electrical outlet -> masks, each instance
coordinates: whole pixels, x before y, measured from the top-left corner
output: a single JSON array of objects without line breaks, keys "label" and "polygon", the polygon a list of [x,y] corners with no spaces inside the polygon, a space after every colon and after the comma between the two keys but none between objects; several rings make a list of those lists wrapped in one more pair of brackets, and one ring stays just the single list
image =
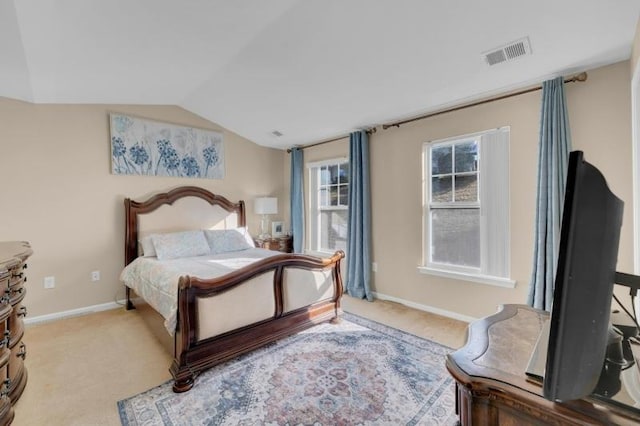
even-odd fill
[{"label": "electrical outlet", "polygon": [[44,288],[47,289],[51,289],[55,288],[55,277],[53,276],[47,276],[49,277],[44,277]]},{"label": "electrical outlet", "polygon": [[377,264],[376,262],[372,262],[371,268],[372,272],[377,272]]},{"label": "electrical outlet", "polygon": [[91,280],[94,282],[96,282],[100,280],[100,271],[92,271],[91,274]]}]

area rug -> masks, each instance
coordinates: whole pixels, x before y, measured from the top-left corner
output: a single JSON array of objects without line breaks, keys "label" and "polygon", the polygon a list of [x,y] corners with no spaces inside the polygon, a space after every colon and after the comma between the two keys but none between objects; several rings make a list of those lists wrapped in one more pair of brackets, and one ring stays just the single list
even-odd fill
[{"label": "area rug", "polygon": [[445,369],[445,356],[451,350],[441,345],[363,318],[345,313],[340,324],[322,324],[217,366],[201,374],[190,392],[179,394],[172,393],[172,381],[117,403],[122,425],[448,425],[455,424],[453,380]]}]

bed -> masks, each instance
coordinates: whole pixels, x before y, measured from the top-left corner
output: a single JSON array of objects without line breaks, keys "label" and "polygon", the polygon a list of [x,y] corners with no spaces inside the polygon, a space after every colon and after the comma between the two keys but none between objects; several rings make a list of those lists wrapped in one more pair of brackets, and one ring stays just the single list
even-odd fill
[{"label": "bed", "polygon": [[[225,252],[196,256],[191,259],[173,258],[160,262],[160,250],[155,259],[144,252],[151,237],[157,246],[163,237],[203,230],[207,236],[247,231],[244,201],[234,202],[199,187],[185,186],[138,201],[125,198],[125,266],[121,278],[126,283],[126,309],[137,309],[155,334],[173,356],[170,371],[174,379],[173,392],[185,392],[193,387],[196,376],[205,369],[324,321],[339,321],[340,301],[343,292],[340,264],[345,254],[340,250],[327,259],[297,254],[284,254],[251,247],[233,254]],[[143,282],[160,288],[160,275],[165,275],[173,300],[162,304],[144,293]],[[235,265],[211,276],[200,269],[204,263],[220,263],[230,260]],[[172,303],[175,309],[173,318],[161,307]],[[171,267],[163,273],[155,271],[163,262]],[[181,273],[191,263],[197,274]],[[137,268],[147,276],[134,275],[132,270]]]}]

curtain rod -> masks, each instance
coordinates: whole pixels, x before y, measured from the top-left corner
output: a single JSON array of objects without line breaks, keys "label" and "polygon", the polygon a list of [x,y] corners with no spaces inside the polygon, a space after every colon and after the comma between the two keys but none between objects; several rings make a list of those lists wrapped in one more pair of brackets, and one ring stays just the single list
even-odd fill
[{"label": "curtain rod", "polygon": [[[435,116],[468,108],[520,95],[537,91],[542,89],[542,86],[538,86],[532,88],[510,93],[464,105],[459,106],[420,116],[400,121],[382,125],[382,128],[386,130],[391,127],[398,127],[401,125]],[[349,137],[349,134],[338,137],[310,144],[297,147],[297,148],[304,149],[337,141]],[[565,83],[576,82],[582,82],[586,81],[588,76],[586,72],[584,72],[564,80]],[[374,127],[367,131],[368,134],[376,133],[377,129],[378,128]],[[287,149],[287,153],[291,153],[291,149]]]},{"label": "curtain rod", "polygon": [[[306,145],[300,146],[295,147],[297,148],[304,149],[312,147],[329,143],[344,139],[349,137],[351,135],[347,134],[342,136],[331,139],[318,142]],[[377,129],[374,127],[366,131],[367,134],[371,134],[376,133]],[[287,153],[291,153],[292,149],[287,149]]]},{"label": "curtain rod", "polygon": [[[382,125],[382,128],[386,130],[391,127],[398,127],[401,125],[439,115],[464,109],[500,100],[536,91],[541,90],[543,86],[539,86],[524,90],[515,92],[514,92],[483,100],[443,110],[412,118],[387,124]],[[564,80],[565,83],[576,82],[583,82],[587,80],[587,72],[583,72],[579,74]]]}]

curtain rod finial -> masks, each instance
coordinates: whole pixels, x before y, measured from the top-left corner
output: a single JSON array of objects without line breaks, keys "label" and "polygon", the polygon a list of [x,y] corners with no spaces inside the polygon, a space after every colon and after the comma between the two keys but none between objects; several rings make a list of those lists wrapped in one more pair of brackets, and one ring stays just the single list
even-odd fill
[{"label": "curtain rod finial", "polygon": [[584,82],[587,80],[588,76],[586,72],[581,72],[583,73],[578,74],[567,80],[565,81],[568,82]]}]

